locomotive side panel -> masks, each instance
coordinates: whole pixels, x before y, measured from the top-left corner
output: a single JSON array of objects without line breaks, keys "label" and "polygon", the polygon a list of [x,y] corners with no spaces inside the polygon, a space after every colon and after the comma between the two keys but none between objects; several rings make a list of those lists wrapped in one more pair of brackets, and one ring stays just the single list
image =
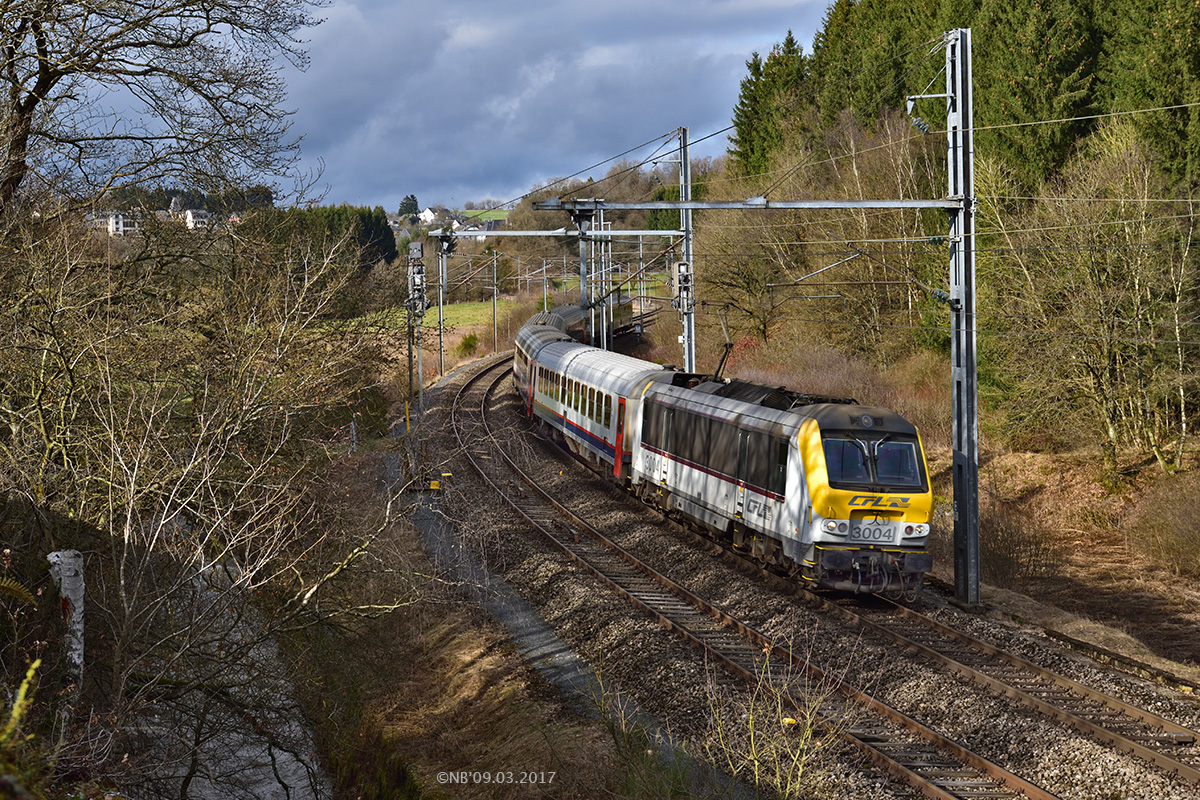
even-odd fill
[{"label": "locomotive side panel", "polygon": [[802,491],[798,496],[788,477],[798,460],[791,457],[795,423],[786,413],[754,406],[683,387],[653,385],[641,402],[641,435],[634,446],[634,479],[639,485],[654,486],[655,500],[666,510],[677,510],[717,533],[730,535],[736,545],[749,547],[765,563],[781,564],[784,556],[795,551],[794,540]]}]

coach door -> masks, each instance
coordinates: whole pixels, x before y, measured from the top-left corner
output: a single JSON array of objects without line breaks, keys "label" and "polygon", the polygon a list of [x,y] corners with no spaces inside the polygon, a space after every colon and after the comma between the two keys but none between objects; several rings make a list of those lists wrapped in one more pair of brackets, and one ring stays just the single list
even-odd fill
[{"label": "coach door", "polygon": [[617,400],[617,408],[616,427],[614,443],[614,463],[613,472],[614,478],[620,481],[622,477],[623,456],[624,446],[624,437],[625,415],[626,407],[624,398],[618,395]]},{"label": "coach door", "polygon": [[673,451],[672,444],[672,432],[674,413],[674,409],[668,406],[664,406],[664,413],[662,437],[662,450],[664,454],[661,460],[661,472],[659,478],[660,485],[667,486],[669,482],[669,472],[671,459],[670,455]]},{"label": "coach door", "polygon": [[529,378],[527,404],[526,410],[527,416],[532,417],[535,415],[533,409],[535,401],[535,396],[539,382],[539,378],[543,368],[535,362],[531,362],[529,372]]},{"label": "coach door", "polygon": [[741,429],[738,433],[738,453],[735,496],[735,519],[742,520],[746,496],[746,483],[749,471],[749,435],[747,431]]}]

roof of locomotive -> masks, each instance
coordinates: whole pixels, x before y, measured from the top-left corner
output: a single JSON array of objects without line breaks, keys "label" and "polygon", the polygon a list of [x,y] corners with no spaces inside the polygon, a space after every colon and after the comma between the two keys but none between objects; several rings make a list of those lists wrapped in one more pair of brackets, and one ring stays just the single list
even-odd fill
[{"label": "roof of locomotive", "polygon": [[815,419],[823,430],[844,430],[860,433],[868,433],[873,431],[917,435],[918,431],[914,425],[898,413],[890,409],[875,406],[823,404],[801,409],[803,413]]},{"label": "roof of locomotive", "polygon": [[739,396],[724,396],[709,383],[693,386],[656,383],[647,394],[673,406],[707,411],[714,414],[739,416],[744,424],[755,421],[754,426],[771,426],[782,425],[784,430],[794,430],[806,419],[814,419],[823,431],[844,430],[860,433],[874,431],[912,435],[917,433],[915,426],[890,409],[847,402],[799,403],[790,407],[781,408],[772,404],[756,402],[754,393],[746,392]]}]

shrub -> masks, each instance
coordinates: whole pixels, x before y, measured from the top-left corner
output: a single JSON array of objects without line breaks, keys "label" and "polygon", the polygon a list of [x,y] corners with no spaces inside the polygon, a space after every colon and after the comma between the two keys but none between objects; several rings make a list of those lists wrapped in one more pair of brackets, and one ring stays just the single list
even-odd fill
[{"label": "shrub", "polygon": [[468,333],[454,350],[456,356],[464,359],[473,357],[477,354],[480,344],[480,340],[478,335],[474,333]]},{"label": "shrub", "polygon": [[995,586],[1008,587],[1053,575],[1054,565],[1061,560],[1061,546],[1055,534],[1035,519],[1026,506],[985,494],[982,499],[980,510],[980,573],[983,580]]},{"label": "shrub", "polygon": [[1144,511],[1130,533],[1130,541],[1135,551],[1160,567],[1180,576],[1200,578],[1200,535],[1197,531],[1195,521],[1200,513],[1200,477],[1193,472],[1163,477],[1160,483],[1148,493]]},{"label": "shrub", "polygon": [[[980,579],[994,586],[1011,587],[1051,576],[1056,563],[1061,560],[1061,545],[1053,532],[1033,519],[1027,506],[983,492],[980,507]],[[937,503],[928,545],[936,563],[954,567],[954,536],[953,503],[948,501]]]}]

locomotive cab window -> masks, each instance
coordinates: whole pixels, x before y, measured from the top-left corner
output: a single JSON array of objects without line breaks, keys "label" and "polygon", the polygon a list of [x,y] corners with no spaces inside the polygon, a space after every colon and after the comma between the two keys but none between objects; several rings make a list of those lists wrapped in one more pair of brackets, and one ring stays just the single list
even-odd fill
[{"label": "locomotive cab window", "polygon": [[926,491],[926,477],[917,442],[914,437],[885,434],[867,437],[849,432],[834,431],[823,434],[823,448],[830,485],[836,488],[840,484],[846,488],[869,487],[886,491]]},{"label": "locomotive cab window", "polygon": [[893,441],[876,441],[873,454],[878,482],[888,485],[921,488],[922,476],[915,442]]}]

